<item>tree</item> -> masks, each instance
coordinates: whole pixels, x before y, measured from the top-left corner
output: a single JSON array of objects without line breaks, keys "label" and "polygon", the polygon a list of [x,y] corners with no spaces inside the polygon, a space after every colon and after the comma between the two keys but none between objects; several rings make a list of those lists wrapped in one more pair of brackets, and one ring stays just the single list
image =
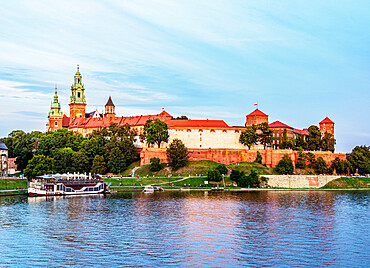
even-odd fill
[{"label": "tree", "polygon": [[91,170],[92,173],[95,174],[105,174],[106,172],[106,164],[104,160],[104,157],[100,155],[96,155],[94,158],[93,163]]},{"label": "tree", "polygon": [[230,180],[235,181],[233,182],[237,182],[240,177],[240,172],[237,170],[233,169],[231,172],[230,176]]},{"label": "tree", "polygon": [[321,135],[320,131],[318,127],[314,125],[311,125],[308,129],[309,134],[307,138],[308,140],[308,150],[315,151],[320,149]]},{"label": "tree", "polygon": [[257,136],[256,131],[257,127],[254,125],[246,127],[246,130],[243,130],[239,138],[239,142],[244,145],[248,146],[249,150],[250,149],[252,145],[256,144],[258,139],[258,134]]},{"label": "tree", "polygon": [[305,139],[305,135],[299,134],[298,134],[297,138],[295,140],[295,148],[302,148],[303,150],[307,150],[307,143]]},{"label": "tree", "polygon": [[168,127],[166,123],[158,119],[153,120],[149,119],[148,119],[145,124],[144,126],[144,130],[143,134],[140,135],[140,139],[142,142],[145,141],[149,144],[157,144],[159,149],[162,142],[167,142],[169,137],[168,131]]},{"label": "tree", "polygon": [[237,185],[240,187],[251,187],[256,188],[260,187],[260,182],[257,174],[253,169],[250,174],[247,177],[244,172],[240,172],[240,175],[237,181]]},{"label": "tree", "polygon": [[84,140],[81,144],[81,149],[80,151],[85,153],[89,159],[90,161],[91,164],[96,155],[103,155],[104,153],[103,148],[104,150],[104,147],[105,141],[100,139],[96,137],[94,137],[87,140]]},{"label": "tree", "polygon": [[154,172],[159,171],[163,168],[162,167],[160,163],[160,159],[156,157],[154,157],[150,159],[150,171]]},{"label": "tree", "polygon": [[128,139],[121,140],[117,137],[111,137],[110,141],[104,146],[105,158],[106,162],[107,160],[107,165],[109,169],[112,173],[119,173],[125,170],[128,166],[139,158],[139,154],[134,146],[133,142]]},{"label": "tree", "polygon": [[258,135],[258,141],[262,143],[264,145],[264,149],[266,149],[266,146],[271,144],[272,138],[272,132],[273,132],[269,127],[267,122],[264,122],[258,125],[258,130],[259,128],[260,132]]},{"label": "tree", "polygon": [[298,157],[296,167],[300,169],[305,169],[306,167],[306,156],[303,150],[300,150],[298,153]]},{"label": "tree", "polygon": [[350,163],[351,169],[351,173],[356,173],[364,175],[366,174],[370,174],[370,147],[362,146],[356,146],[352,151],[352,152],[347,158],[347,159]]},{"label": "tree", "polygon": [[69,148],[71,150],[69,150],[65,148],[64,150],[62,149],[55,149],[53,153],[54,156],[53,161],[53,172],[56,173],[65,173],[73,171],[71,169],[72,162],[71,158],[72,158],[73,151]]},{"label": "tree", "polygon": [[262,157],[259,151],[257,151],[257,155],[255,161],[253,162],[257,163],[262,164]]},{"label": "tree", "polygon": [[188,154],[188,150],[181,140],[175,138],[171,143],[168,148],[166,154],[167,154],[167,158],[169,162],[170,166],[171,166],[176,169],[180,167],[185,166],[189,158]]},{"label": "tree", "polygon": [[292,141],[290,140],[283,140],[283,141],[279,146],[280,149],[293,149],[294,145]]},{"label": "tree", "polygon": [[309,152],[304,155],[306,155],[306,159],[308,162],[308,166],[309,168],[313,168],[316,161],[316,156],[311,152]]},{"label": "tree", "polygon": [[80,151],[73,153],[71,160],[72,164],[72,168],[74,172],[77,172],[82,173],[86,172],[86,173],[90,171],[90,163],[89,159],[85,153]]},{"label": "tree", "polygon": [[172,119],[174,120],[188,120],[188,117],[186,116],[180,116],[178,117]]},{"label": "tree", "polygon": [[320,146],[323,151],[329,151],[334,152],[334,147],[336,142],[331,133],[325,132],[325,133],[321,140]]},{"label": "tree", "polygon": [[27,179],[30,180],[36,176],[40,176],[46,174],[50,174],[52,171],[52,167],[53,159],[42,155],[35,155],[29,162],[25,170],[24,169],[24,174]]},{"label": "tree", "polygon": [[217,170],[218,170],[221,175],[227,175],[228,171],[226,166],[223,164],[221,164],[217,166],[216,169]]},{"label": "tree", "polygon": [[284,154],[283,158],[281,159],[275,168],[276,171],[281,174],[293,174],[294,170],[294,167],[291,159],[289,155],[288,154]]},{"label": "tree", "polygon": [[346,160],[342,160],[338,157],[336,157],[332,162],[329,171],[331,173],[336,172],[336,174],[342,174],[346,175],[349,174],[350,170],[350,162]]},{"label": "tree", "polygon": [[322,157],[318,157],[314,164],[314,169],[317,174],[324,174],[326,173],[328,168],[327,169],[327,164],[323,158]]},{"label": "tree", "polygon": [[209,181],[221,181],[222,179],[220,172],[216,169],[212,170],[210,170],[209,169],[208,174],[207,176]]}]

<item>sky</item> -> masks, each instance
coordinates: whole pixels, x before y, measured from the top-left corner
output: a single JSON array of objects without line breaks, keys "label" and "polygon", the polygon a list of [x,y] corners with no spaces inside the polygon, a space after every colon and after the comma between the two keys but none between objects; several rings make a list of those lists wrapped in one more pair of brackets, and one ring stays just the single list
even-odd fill
[{"label": "sky", "polygon": [[70,88],[78,63],[83,77],[88,112],[98,109],[102,110],[110,95],[116,107],[116,114],[120,116],[152,114],[159,114],[163,108],[174,116],[185,115],[192,119],[222,119],[229,125],[244,125],[246,115],[255,109],[254,103],[258,103],[258,108],[269,115],[270,123],[278,120],[293,127],[302,129],[317,124],[327,116],[335,122],[336,152],[350,152],[355,145],[370,145],[370,15],[370,1],[314,0],[310,1],[190,0],[137,0],[71,1],[14,0],[2,1],[0,11],[0,137],[6,136],[14,129],[45,131],[48,113],[56,84],[63,112],[69,114]]}]

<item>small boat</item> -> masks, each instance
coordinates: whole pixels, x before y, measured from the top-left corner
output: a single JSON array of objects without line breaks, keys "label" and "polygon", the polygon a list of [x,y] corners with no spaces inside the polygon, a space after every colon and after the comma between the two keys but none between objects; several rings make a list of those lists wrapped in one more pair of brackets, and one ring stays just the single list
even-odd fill
[{"label": "small boat", "polygon": [[72,195],[95,194],[100,194],[109,193],[109,186],[102,179],[98,178],[81,178],[77,179],[65,178],[56,177],[52,175],[46,176],[41,176],[35,179],[29,183],[28,192],[28,196],[51,196]]},{"label": "small boat", "polygon": [[222,187],[217,187],[219,186],[215,187],[213,187],[212,186],[211,191],[217,192],[222,191],[224,191],[224,188]]},{"label": "small boat", "polygon": [[147,186],[146,185],[143,191],[143,193],[154,193],[154,187],[150,185]]}]

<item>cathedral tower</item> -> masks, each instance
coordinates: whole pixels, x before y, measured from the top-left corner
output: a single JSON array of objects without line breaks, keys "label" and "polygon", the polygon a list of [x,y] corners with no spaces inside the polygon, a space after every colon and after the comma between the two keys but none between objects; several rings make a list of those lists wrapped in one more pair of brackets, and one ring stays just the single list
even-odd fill
[{"label": "cathedral tower", "polygon": [[115,106],[112,101],[111,97],[110,96],[105,106],[105,117],[113,117],[114,119],[115,115]]},{"label": "cathedral tower", "polygon": [[57,89],[55,86],[55,93],[53,101],[51,104],[51,107],[48,116],[48,122],[46,125],[47,129],[45,130],[50,131],[55,131],[62,128],[63,114],[62,109],[61,111],[61,106],[58,100]]},{"label": "cathedral tower", "polygon": [[71,91],[70,104],[69,103],[70,109],[70,124],[75,118],[84,117],[85,117],[85,110],[86,102],[84,94],[84,86],[82,83],[82,77],[79,70],[79,65],[77,65],[77,71],[74,77],[74,82],[71,87]]}]

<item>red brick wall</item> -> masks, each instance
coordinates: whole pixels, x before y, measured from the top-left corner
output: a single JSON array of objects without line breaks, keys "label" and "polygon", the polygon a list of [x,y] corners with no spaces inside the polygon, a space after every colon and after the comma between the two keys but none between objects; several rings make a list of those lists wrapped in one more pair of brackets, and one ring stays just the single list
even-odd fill
[{"label": "red brick wall", "polygon": [[[253,162],[256,158],[257,150],[236,149],[189,149],[189,161],[204,160],[208,160],[228,165],[229,164],[240,162]],[[277,150],[268,149],[264,150],[259,150],[262,157],[262,164],[265,164],[269,167],[275,167],[285,154],[289,155],[294,163],[296,163],[298,156],[298,152],[290,149],[282,150]],[[158,157],[163,163],[167,162],[166,149],[160,148],[147,148],[142,150],[140,154],[141,160],[141,165],[150,164],[150,158],[154,157]],[[312,152],[317,156],[315,157],[321,156],[328,164],[337,157],[341,159],[346,159],[346,155],[328,152]]]}]

